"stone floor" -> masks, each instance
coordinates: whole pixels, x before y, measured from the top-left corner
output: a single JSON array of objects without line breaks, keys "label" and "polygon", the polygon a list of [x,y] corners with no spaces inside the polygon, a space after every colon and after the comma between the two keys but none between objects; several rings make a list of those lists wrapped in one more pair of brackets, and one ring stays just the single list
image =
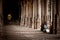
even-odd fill
[{"label": "stone floor", "polygon": [[60,34],[50,34],[44,33],[39,30],[34,29],[26,27],[21,27],[18,25],[7,25],[6,27],[5,25],[2,33],[0,37],[0,40],[60,40]]}]

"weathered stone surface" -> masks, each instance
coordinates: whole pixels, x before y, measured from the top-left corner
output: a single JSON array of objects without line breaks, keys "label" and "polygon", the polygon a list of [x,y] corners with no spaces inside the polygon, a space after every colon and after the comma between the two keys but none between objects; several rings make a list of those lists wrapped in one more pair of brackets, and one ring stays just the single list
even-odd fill
[{"label": "weathered stone surface", "polygon": [[[1,38],[0,36],[1,39],[6,40],[60,40],[60,34],[55,34],[57,35],[53,34],[46,34],[40,31],[41,30],[36,30],[31,28],[25,27],[21,27],[18,25],[6,25],[8,26],[4,26],[6,31],[5,32],[3,37]],[[7,28],[8,28],[8,29],[7,30]]]}]

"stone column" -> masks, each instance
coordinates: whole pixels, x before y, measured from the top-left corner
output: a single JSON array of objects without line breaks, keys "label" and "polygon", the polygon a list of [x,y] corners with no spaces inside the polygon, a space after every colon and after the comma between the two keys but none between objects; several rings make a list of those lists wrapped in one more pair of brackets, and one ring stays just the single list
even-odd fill
[{"label": "stone column", "polygon": [[47,4],[47,0],[44,0],[44,22],[48,23],[47,22],[47,7],[48,9]]},{"label": "stone column", "polygon": [[33,8],[32,6],[33,10],[33,13],[32,16],[33,14],[32,19],[32,28],[34,29],[34,1],[32,0],[33,1],[32,5],[33,3]]},{"label": "stone column", "polygon": [[50,30],[50,26],[51,16],[51,1],[49,0],[47,0],[47,21],[48,27]]},{"label": "stone column", "polygon": [[57,25],[56,21],[57,23],[56,18],[57,20],[56,15],[56,0],[53,0],[53,13],[54,11],[53,16],[53,33],[55,34],[57,30],[56,31],[57,26],[55,25]]},{"label": "stone column", "polygon": [[[3,17],[2,8],[2,0],[0,0],[0,37],[1,37],[5,34],[3,33],[4,31],[4,25],[3,27],[4,24],[3,19],[4,21]],[[2,38],[1,40],[3,40]]]},{"label": "stone column", "polygon": [[33,0],[33,13],[34,17],[33,15],[34,25],[34,29],[37,29],[37,20],[38,8],[38,1],[37,0]]},{"label": "stone column", "polygon": [[28,13],[29,23],[29,27],[32,28],[32,10],[33,12],[32,5],[32,0],[29,0],[28,3]]},{"label": "stone column", "polygon": [[25,1],[21,1],[21,25],[24,26],[25,26]]},{"label": "stone column", "polygon": [[26,27],[28,27],[28,0],[26,0]]},{"label": "stone column", "polygon": [[41,0],[41,29],[44,24],[44,0]]},{"label": "stone column", "polygon": [[50,26],[50,33],[52,33],[56,34],[57,32],[57,15],[56,4],[56,0],[51,0],[51,13],[52,17],[51,15],[52,19],[50,22],[52,21],[52,26]]},{"label": "stone column", "polygon": [[40,29],[41,25],[41,0],[38,0],[38,11],[37,16],[38,14],[37,25],[37,29]]},{"label": "stone column", "polygon": [[50,14],[50,32],[52,35],[53,31],[53,0],[50,0],[50,11],[51,9]]},{"label": "stone column", "polygon": [[60,0],[56,0],[57,4],[56,3],[57,7],[57,34],[60,34]]}]

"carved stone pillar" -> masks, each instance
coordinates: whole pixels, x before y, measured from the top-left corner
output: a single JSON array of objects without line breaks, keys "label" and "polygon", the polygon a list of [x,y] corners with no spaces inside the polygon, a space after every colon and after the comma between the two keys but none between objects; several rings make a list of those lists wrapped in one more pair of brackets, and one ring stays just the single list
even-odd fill
[{"label": "carved stone pillar", "polygon": [[41,0],[38,0],[38,10],[37,17],[38,15],[37,24],[37,29],[41,30],[40,29],[41,25]]},{"label": "carved stone pillar", "polygon": [[23,26],[25,26],[25,12],[26,14],[25,7],[25,1],[21,1],[21,23],[19,23]]},{"label": "carved stone pillar", "polygon": [[28,7],[29,3],[28,5],[28,0],[26,0],[26,27],[28,27],[28,14],[29,13],[28,10],[29,12]]},{"label": "carved stone pillar", "polygon": [[4,21],[3,17],[2,8],[2,0],[0,0],[0,34],[1,38],[4,34],[3,32],[4,32],[3,28],[4,30],[4,25],[3,27],[4,23],[3,19]]},{"label": "carved stone pillar", "polygon": [[29,21],[28,19],[29,23],[29,27],[32,28],[32,18],[33,10],[32,5],[33,7],[32,2],[32,0],[29,0],[28,3],[28,15]]},{"label": "carved stone pillar", "polygon": [[56,0],[57,4],[56,3],[57,7],[57,34],[60,34],[60,0]]},{"label": "carved stone pillar", "polygon": [[57,30],[57,22],[56,19],[57,21],[56,14],[56,0],[53,0],[53,33],[56,34]]},{"label": "carved stone pillar", "polygon": [[37,29],[37,20],[38,8],[38,1],[37,0],[33,0],[33,15],[34,25],[34,29]]},{"label": "carved stone pillar", "polygon": [[48,23],[47,22],[47,0],[44,0],[44,22]]},{"label": "carved stone pillar", "polygon": [[44,0],[41,0],[41,28],[44,23]]}]

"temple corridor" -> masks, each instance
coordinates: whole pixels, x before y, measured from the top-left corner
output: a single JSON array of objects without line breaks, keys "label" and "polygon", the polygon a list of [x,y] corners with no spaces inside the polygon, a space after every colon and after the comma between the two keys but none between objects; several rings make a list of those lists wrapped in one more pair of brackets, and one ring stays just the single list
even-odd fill
[{"label": "temple corridor", "polygon": [[1,0],[0,3],[0,40],[60,40],[60,0]]}]

